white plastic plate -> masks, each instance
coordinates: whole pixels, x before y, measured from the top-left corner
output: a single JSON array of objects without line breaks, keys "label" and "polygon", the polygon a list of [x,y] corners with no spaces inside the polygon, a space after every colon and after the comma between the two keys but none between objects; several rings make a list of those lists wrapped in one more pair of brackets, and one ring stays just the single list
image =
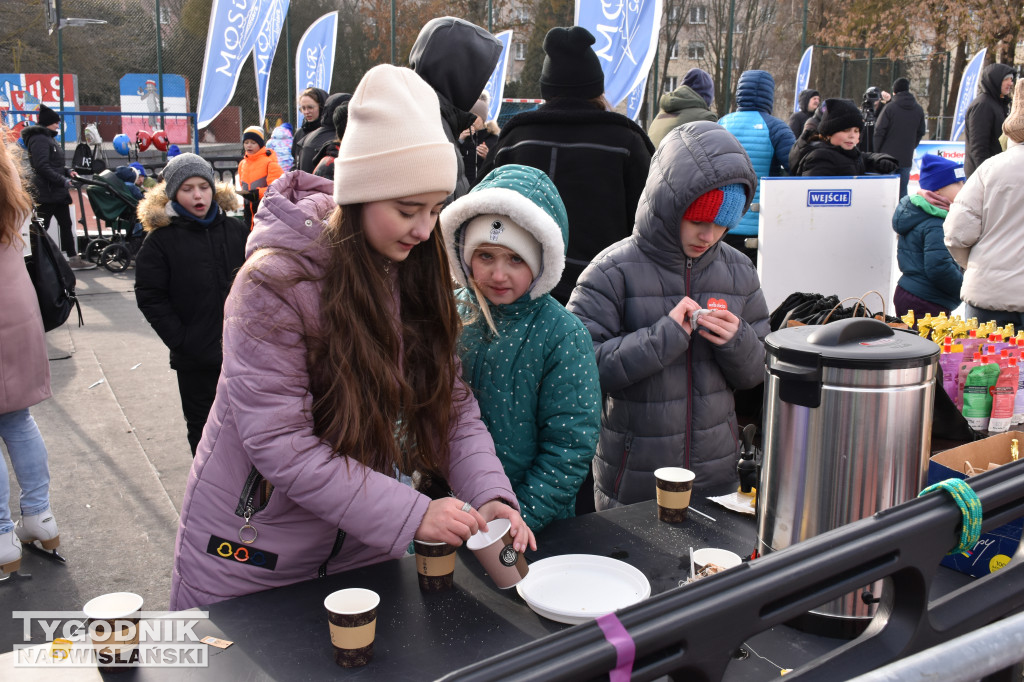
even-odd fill
[{"label": "white plastic plate", "polygon": [[649,581],[638,569],[624,562],[604,556],[583,554],[570,554],[543,559],[530,564],[528,576],[517,586],[517,591],[532,609],[541,616],[562,623],[579,624],[641,601],[650,596],[651,590]]}]

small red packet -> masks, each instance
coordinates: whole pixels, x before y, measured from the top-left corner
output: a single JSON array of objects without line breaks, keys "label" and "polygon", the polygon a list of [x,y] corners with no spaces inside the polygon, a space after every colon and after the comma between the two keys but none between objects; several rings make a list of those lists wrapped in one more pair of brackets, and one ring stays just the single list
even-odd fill
[{"label": "small red packet", "polygon": [[728,310],[727,302],[723,299],[709,298],[708,302],[706,307],[711,310]]}]

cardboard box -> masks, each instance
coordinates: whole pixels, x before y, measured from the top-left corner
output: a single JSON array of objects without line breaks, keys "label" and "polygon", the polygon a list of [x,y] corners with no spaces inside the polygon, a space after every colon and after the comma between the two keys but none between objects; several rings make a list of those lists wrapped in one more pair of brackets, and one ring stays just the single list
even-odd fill
[{"label": "cardboard box", "polygon": [[[1024,432],[1010,431],[939,453],[930,458],[928,473],[928,486],[949,478],[968,478],[965,471],[969,470],[968,464],[980,472],[986,471],[991,463],[1002,464],[1011,462],[1011,442],[1015,437],[1024,456]],[[962,554],[948,555],[941,562],[944,566],[975,577],[981,577],[1006,565],[1020,544],[1024,522],[1023,517],[983,534],[968,557]]]}]

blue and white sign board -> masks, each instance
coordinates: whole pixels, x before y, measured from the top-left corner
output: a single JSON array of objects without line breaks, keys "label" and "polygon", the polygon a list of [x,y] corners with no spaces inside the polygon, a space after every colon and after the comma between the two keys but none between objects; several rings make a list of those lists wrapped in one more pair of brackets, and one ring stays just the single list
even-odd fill
[{"label": "blue and white sign board", "polygon": [[600,61],[605,77],[605,96],[613,107],[618,106],[647,76],[655,56],[662,15],[662,0],[575,0],[575,24],[587,29],[596,38],[596,43],[592,46]]},{"label": "blue and white sign board", "polygon": [[[130,73],[124,75],[119,82],[121,111],[138,113],[136,116],[124,116],[121,121],[122,131],[134,141],[138,130],[154,131],[161,128],[159,112],[159,75],[148,73]],[[175,74],[163,74],[163,98],[164,112],[172,112],[183,113],[188,111],[187,85],[184,76]],[[184,116],[164,117],[163,129],[167,134],[170,142],[178,144],[189,142],[189,119]]]},{"label": "blue and white sign board", "polygon": [[966,124],[966,113],[971,103],[978,93],[978,86],[987,48],[983,48],[973,57],[964,70],[958,92],[952,125],[951,140],[958,140],[965,130]]},{"label": "blue and white sign board", "polygon": [[799,96],[800,92],[808,88],[813,54],[813,46],[809,46],[805,51],[799,64],[795,83],[794,104],[794,113],[800,111],[800,107]]},{"label": "blue and white sign board", "polygon": [[936,154],[959,164],[963,164],[965,159],[965,142],[937,141],[922,141],[915,150],[912,163],[912,168],[908,184],[908,194],[916,194],[919,187],[920,166],[922,157],[926,154]]},{"label": "blue and white sign board", "polygon": [[[312,23],[300,39],[296,53],[296,103],[304,90],[310,87],[319,88],[330,94],[336,44],[339,12],[335,11],[324,15]],[[303,120],[301,112],[297,110],[299,121]]]},{"label": "blue and white sign board", "polygon": [[513,34],[513,30],[507,30],[494,35],[502,43],[502,50],[497,64],[483,91],[488,93],[490,98],[487,121],[497,120],[501,106],[507,73],[507,69],[511,43]]},{"label": "blue and white sign board", "polygon": [[886,310],[891,311],[893,293],[899,274],[896,258],[896,235],[890,224],[898,201],[899,176],[859,176],[855,177],[765,177],[761,179],[758,248],[758,271],[769,310],[773,310],[796,291],[859,297],[875,289],[886,297]]}]

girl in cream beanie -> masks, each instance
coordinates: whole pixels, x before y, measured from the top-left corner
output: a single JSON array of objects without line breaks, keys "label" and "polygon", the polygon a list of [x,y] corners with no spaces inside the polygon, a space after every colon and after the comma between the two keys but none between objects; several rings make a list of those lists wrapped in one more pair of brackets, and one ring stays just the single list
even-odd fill
[{"label": "girl in cream beanie", "polygon": [[[457,181],[456,151],[443,132],[437,95],[414,71],[383,64],[367,72],[350,100],[348,125],[335,166],[335,182],[297,170],[282,176],[265,194],[246,245],[248,256],[225,303],[222,378],[185,495],[171,587],[171,605],[186,608],[401,557],[414,539],[458,545],[495,519],[508,519],[516,553],[537,547],[474,399],[459,376],[455,345],[461,328],[437,216]],[[238,537],[238,493],[248,490],[245,541],[274,571],[207,552],[209,537]],[[422,482],[446,480],[452,493],[435,499],[424,492]]]}]

